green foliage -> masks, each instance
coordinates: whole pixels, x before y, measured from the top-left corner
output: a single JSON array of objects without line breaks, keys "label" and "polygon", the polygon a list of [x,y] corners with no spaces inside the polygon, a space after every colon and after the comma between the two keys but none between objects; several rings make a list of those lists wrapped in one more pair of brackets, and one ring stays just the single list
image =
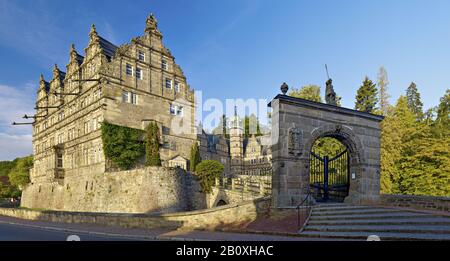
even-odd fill
[{"label": "green foliage", "polygon": [[320,93],[321,89],[321,87],[316,85],[308,85],[304,86],[299,89],[292,89],[289,93],[290,96],[300,98],[317,102],[322,102],[322,98]]},{"label": "green foliage", "polygon": [[149,123],[149,124],[146,129],[147,133],[146,148],[146,165],[149,166],[161,166],[161,160],[159,151],[160,147],[159,134],[159,129],[156,123],[153,122]]},{"label": "green foliage", "polygon": [[423,104],[421,101],[420,94],[418,91],[416,84],[413,81],[407,89],[406,93],[407,101],[409,109],[413,112],[416,117],[417,120],[419,121],[423,119]]},{"label": "green foliage", "polygon": [[449,115],[450,111],[449,107],[450,103],[450,89],[447,89],[445,94],[444,96],[440,98],[440,102],[436,109],[437,115],[435,121],[431,124],[432,126],[432,130],[433,134],[437,137],[449,137],[450,135],[450,119]]},{"label": "green foliage", "polygon": [[145,151],[145,147],[143,139],[144,131],[116,125],[104,121],[101,126],[104,155],[121,169],[129,169],[133,167],[138,159],[144,155]]},{"label": "green foliage", "polygon": [[[396,106],[390,110],[382,123],[381,148],[381,191],[384,193],[426,195],[443,196],[450,196],[450,146],[450,137],[446,131],[439,131],[433,132],[432,130],[436,124],[437,118],[434,122],[430,116],[427,120],[417,121],[417,114],[411,110],[407,97],[401,96],[397,102]],[[441,101],[445,100],[445,95]]]},{"label": "green foliage", "polygon": [[7,198],[11,197],[18,198],[21,194],[21,190],[24,186],[30,182],[29,175],[29,170],[33,165],[33,160],[32,156],[26,156],[28,157],[18,158],[12,161],[4,161],[0,164],[2,167],[1,171],[0,176],[7,176],[10,184],[9,185],[0,183],[0,198]]},{"label": "green foliage", "polygon": [[198,176],[202,190],[205,193],[210,193],[211,189],[215,182],[215,179],[220,177],[223,173],[224,167],[222,164],[217,161],[213,160],[204,160],[199,163],[196,167],[196,175]]},{"label": "green foliage", "polygon": [[201,162],[201,159],[199,150],[199,146],[197,142],[191,147],[190,162],[190,171],[194,171],[196,170],[196,166]]},{"label": "green foliage", "polygon": [[29,157],[20,158],[17,162],[16,166],[12,169],[8,175],[11,185],[19,187],[19,188],[22,187],[30,182],[29,171],[31,167],[32,169],[33,163],[33,157],[31,156],[27,156]]},{"label": "green foliage", "polygon": [[261,136],[262,134],[260,128],[260,124],[258,118],[253,114],[249,115],[251,116],[245,116],[244,121],[244,138],[248,138],[252,135]]},{"label": "green foliage", "polygon": [[334,138],[328,137],[324,137],[315,141],[314,145],[313,146],[312,151],[322,157],[325,156],[329,156],[330,158],[335,156],[346,149],[346,148],[341,142]]},{"label": "green foliage", "polygon": [[0,176],[7,176],[10,171],[14,168],[18,160],[19,159],[16,159],[12,161],[0,161]]},{"label": "green foliage", "polygon": [[358,89],[356,97],[355,108],[357,110],[371,113],[376,109],[376,105],[378,101],[377,95],[378,93],[376,86],[366,75],[365,81],[364,79],[362,86]]}]

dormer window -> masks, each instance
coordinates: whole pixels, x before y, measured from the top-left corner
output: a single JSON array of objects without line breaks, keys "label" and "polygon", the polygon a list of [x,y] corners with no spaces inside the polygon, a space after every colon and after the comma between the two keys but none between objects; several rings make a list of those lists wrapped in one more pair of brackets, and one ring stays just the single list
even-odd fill
[{"label": "dormer window", "polygon": [[129,75],[133,75],[133,67],[129,64],[127,62],[126,67],[126,74]]},{"label": "dormer window", "polygon": [[141,61],[145,61],[145,53],[142,51],[138,51],[138,59]]},{"label": "dormer window", "polygon": [[163,67],[160,67],[164,70],[168,70],[168,64],[167,60],[163,59],[162,62],[161,66]]}]

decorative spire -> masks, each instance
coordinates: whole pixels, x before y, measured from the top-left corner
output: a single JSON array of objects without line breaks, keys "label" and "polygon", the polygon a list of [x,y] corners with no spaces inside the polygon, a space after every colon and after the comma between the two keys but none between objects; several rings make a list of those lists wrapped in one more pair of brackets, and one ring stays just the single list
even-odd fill
[{"label": "decorative spire", "polygon": [[146,25],[145,32],[150,32],[156,29],[157,29],[157,24],[158,22],[154,15],[152,13],[147,17],[146,21]]},{"label": "decorative spire", "polygon": [[96,30],[95,24],[92,24],[91,27],[89,35],[90,39],[90,40],[89,44],[93,43],[97,43],[99,41],[99,37],[98,34]]},{"label": "decorative spire", "polygon": [[57,79],[59,77],[59,73],[60,71],[56,63],[54,64],[53,73],[53,79]]},{"label": "decorative spire", "polygon": [[45,82],[43,74],[41,72],[40,77],[40,81],[39,79],[40,84]]},{"label": "decorative spire", "polygon": [[70,60],[71,62],[76,60],[77,56],[77,53],[75,49],[75,46],[72,42],[70,49]]}]

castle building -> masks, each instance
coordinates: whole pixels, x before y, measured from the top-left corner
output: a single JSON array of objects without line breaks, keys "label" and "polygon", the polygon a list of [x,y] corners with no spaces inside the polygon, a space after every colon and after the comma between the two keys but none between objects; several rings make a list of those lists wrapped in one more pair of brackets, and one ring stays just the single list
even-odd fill
[{"label": "castle building", "polygon": [[[74,44],[70,47],[69,62],[64,73],[55,63],[52,80],[46,81],[41,73],[37,95],[35,121],[33,125],[33,135],[34,165],[30,172],[31,182],[62,182],[65,177],[88,173],[102,173],[111,169],[112,163],[104,156],[100,125],[104,121],[116,125],[139,129],[145,129],[149,122],[156,122],[160,130],[162,146],[160,150],[163,166],[188,168],[191,148],[194,143],[199,142],[201,158],[217,160],[224,165],[226,175],[254,175],[269,174],[271,167],[270,160],[271,156],[270,149],[261,145],[260,137],[252,137],[244,139],[243,130],[239,117],[235,114],[232,120],[229,140],[222,135],[207,134],[203,130],[197,135],[194,129],[195,111],[194,93],[188,84],[182,70],[169,50],[162,43],[162,33],[158,30],[156,18],[152,15],[147,18],[144,35],[132,39],[130,43],[117,46],[100,36],[93,25],[90,30],[88,46],[84,50],[84,57],[75,50]],[[180,133],[180,122],[185,131]]]},{"label": "castle building", "polygon": [[[162,145],[160,153],[164,164],[168,166],[180,165],[186,168],[190,150],[197,138],[194,131],[194,92],[190,88],[182,71],[169,50],[162,43],[162,35],[157,26],[157,21],[152,14],[147,18],[144,35],[132,39],[130,43],[117,46],[100,36],[93,25],[90,30],[88,46],[84,49],[85,56],[78,54],[73,44],[70,49],[70,57],[65,73],[55,64],[52,79],[46,82],[41,74],[37,96],[35,121],[33,125],[33,134],[34,166],[30,173],[31,181],[61,181],[64,177],[87,172],[103,172],[111,166],[104,155],[101,136],[100,123],[106,121],[112,124],[139,129],[144,129],[150,121],[156,122],[160,129]],[[173,130],[174,122],[182,122],[186,131],[181,134]]]},{"label": "castle building", "polygon": [[264,144],[263,139],[270,139],[270,135],[258,136],[252,135],[245,139],[242,119],[238,116],[235,109],[234,115],[230,118],[229,139],[223,134],[207,134],[203,129],[198,138],[200,145],[200,154],[202,159],[212,159],[221,162],[225,167],[225,175],[234,177],[254,175],[256,176],[263,175],[272,175],[271,153],[270,146]]}]

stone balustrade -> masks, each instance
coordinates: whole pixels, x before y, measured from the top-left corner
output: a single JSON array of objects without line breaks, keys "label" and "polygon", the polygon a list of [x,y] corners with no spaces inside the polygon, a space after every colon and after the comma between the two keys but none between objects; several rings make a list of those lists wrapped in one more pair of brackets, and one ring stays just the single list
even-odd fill
[{"label": "stone balustrade", "polygon": [[243,176],[236,178],[229,178],[225,177],[223,178],[217,178],[215,182],[215,187],[217,188],[235,191],[247,193],[257,196],[258,195],[265,196],[271,193],[271,176],[257,176],[241,177]]}]

